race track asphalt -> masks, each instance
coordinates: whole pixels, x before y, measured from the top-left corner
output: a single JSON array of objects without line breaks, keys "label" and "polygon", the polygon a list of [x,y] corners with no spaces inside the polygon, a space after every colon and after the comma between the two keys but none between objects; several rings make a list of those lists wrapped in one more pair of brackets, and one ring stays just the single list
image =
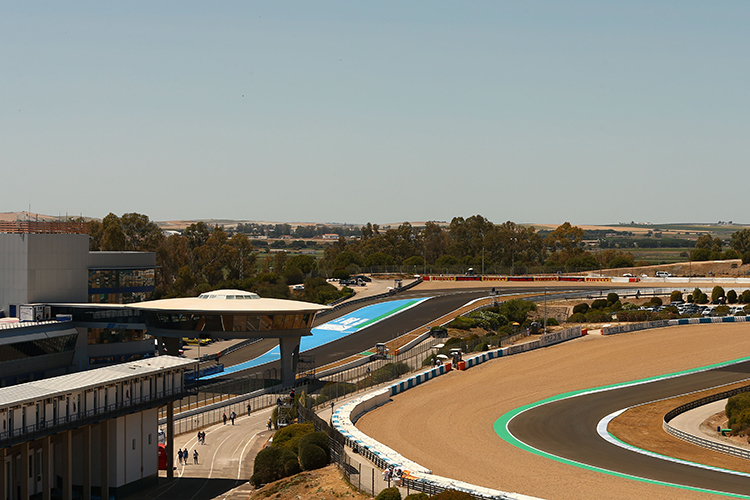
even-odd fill
[{"label": "race track asphalt", "polygon": [[596,428],[599,421],[613,412],[635,405],[743,380],[750,377],[750,361],[698,373],[590,394],[560,400],[535,407],[518,415],[508,423],[508,431],[519,440],[533,447],[556,456],[604,469],[651,480],[734,494],[750,495],[750,478],[720,471],[695,467],[652,457],[624,449],[602,439],[597,433]]},{"label": "race track asphalt", "polygon": [[[417,306],[395,315],[360,331],[319,347],[302,353],[313,357],[317,368],[372,348],[379,342],[386,342],[432,321],[461,307],[472,300],[487,296],[494,287],[490,284],[484,288],[474,288],[469,291],[459,291],[449,288],[441,290],[420,290],[419,286],[389,298],[351,305],[338,310],[334,313],[316,318],[314,327],[371,304],[393,300],[427,297],[433,297]],[[600,289],[592,290],[591,286],[579,286],[575,284],[567,283],[563,286],[557,286],[553,284],[544,286],[498,287],[498,294],[543,294],[545,289],[551,294],[566,291],[588,290],[597,293]],[[279,343],[276,339],[266,339],[222,358],[222,362],[228,367],[258,357]],[[273,362],[212,379],[213,383],[254,373],[261,373],[267,370],[280,367],[279,362]],[[608,289],[619,288],[609,285],[600,288],[605,295]]]}]

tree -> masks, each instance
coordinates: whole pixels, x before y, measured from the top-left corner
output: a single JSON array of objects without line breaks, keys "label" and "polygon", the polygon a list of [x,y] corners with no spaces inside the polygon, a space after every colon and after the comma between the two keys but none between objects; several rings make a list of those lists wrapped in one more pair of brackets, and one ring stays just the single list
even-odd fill
[{"label": "tree", "polygon": [[713,240],[709,234],[702,234],[697,240],[695,245],[695,249],[706,249],[710,250],[713,244]]},{"label": "tree", "polygon": [[101,251],[120,251],[133,250],[132,248],[128,248],[127,238],[121,224],[119,217],[112,213],[110,213],[102,220],[102,235],[100,247]]},{"label": "tree", "polygon": [[738,301],[738,297],[737,293],[733,290],[729,290],[726,295],[727,301],[730,304],[736,304]]},{"label": "tree", "polygon": [[673,302],[681,301],[683,300],[683,296],[682,292],[678,290],[673,290],[675,291],[671,292],[670,298],[670,302],[675,303]]},{"label": "tree", "polygon": [[184,235],[187,239],[189,247],[191,251],[205,244],[210,235],[210,231],[205,223],[203,221],[189,225],[184,231]]},{"label": "tree", "polygon": [[724,297],[725,297],[725,293],[724,289],[720,286],[719,287],[718,285],[713,288],[711,296],[711,300],[712,302]]},{"label": "tree", "polygon": [[120,219],[120,224],[128,242],[128,250],[139,251],[155,251],[165,237],[160,228],[145,215],[134,213],[125,213]]},{"label": "tree", "polygon": [[730,241],[730,246],[741,255],[750,252],[750,229],[743,229],[732,234]]}]

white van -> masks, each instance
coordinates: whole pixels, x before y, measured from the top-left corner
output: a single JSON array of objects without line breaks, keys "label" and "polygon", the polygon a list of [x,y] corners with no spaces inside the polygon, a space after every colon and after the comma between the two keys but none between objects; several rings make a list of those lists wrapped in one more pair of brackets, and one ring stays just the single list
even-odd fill
[{"label": "white van", "polygon": [[656,277],[666,278],[667,277],[672,277],[672,274],[668,272],[664,271],[657,271],[655,274]]}]

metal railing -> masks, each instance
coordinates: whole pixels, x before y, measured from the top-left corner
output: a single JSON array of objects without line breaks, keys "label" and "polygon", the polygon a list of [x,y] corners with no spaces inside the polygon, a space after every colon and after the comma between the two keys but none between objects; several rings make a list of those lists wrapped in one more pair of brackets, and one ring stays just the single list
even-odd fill
[{"label": "metal railing", "polygon": [[745,449],[735,446],[718,442],[688,433],[669,425],[670,421],[680,414],[707,404],[734,396],[741,393],[750,392],[750,385],[741,387],[707,396],[681,405],[666,413],[663,420],[663,429],[668,433],[673,436],[693,444],[709,449],[744,459],[750,459],[750,450]]},{"label": "metal railing", "polygon": [[114,418],[145,409],[164,405],[182,396],[190,393],[190,388],[179,390],[168,390],[137,398],[131,398],[103,406],[56,417],[52,419],[41,420],[37,423],[28,424],[16,429],[9,429],[0,433],[0,446],[10,446],[17,443],[31,440],[81,426],[98,422],[107,419]]}]

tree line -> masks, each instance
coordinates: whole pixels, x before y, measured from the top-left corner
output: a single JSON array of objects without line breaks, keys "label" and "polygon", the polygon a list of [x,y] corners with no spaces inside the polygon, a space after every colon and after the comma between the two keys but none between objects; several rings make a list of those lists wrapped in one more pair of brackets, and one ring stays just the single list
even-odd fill
[{"label": "tree line", "polygon": [[[470,266],[479,271],[522,274],[532,272],[574,272],[605,268],[620,268],[640,265],[630,252],[612,248],[591,250],[584,242],[584,230],[567,222],[542,236],[534,227],[518,225],[509,221],[497,225],[480,215],[453,218],[447,227],[432,221],[419,228],[406,223],[383,230],[376,224],[368,223],[359,229],[360,239],[343,237],[324,245],[322,259],[309,254],[293,254],[252,241],[246,234],[209,226],[202,222],[191,224],[180,234],[165,235],[147,215],[127,213],[120,217],[111,213],[102,220],[89,221],[90,251],[155,251],[158,267],[155,297],[188,296],[219,288],[237,288],[254,291],[265,297],[292,298],[320,302],[332,300],[340,296],[340,291],[326,282],[326,277],[344,278],[357,273],[397,267],[405,272],[428,270],[432,272],[463,272]],[[728,250],[721,239],[702,234],[690,256],[692,260],[742,257],[744,262],[750,262],[750,228],[732,234]],[[305,291],[291,292],[289,285],[305,284]]]}]

